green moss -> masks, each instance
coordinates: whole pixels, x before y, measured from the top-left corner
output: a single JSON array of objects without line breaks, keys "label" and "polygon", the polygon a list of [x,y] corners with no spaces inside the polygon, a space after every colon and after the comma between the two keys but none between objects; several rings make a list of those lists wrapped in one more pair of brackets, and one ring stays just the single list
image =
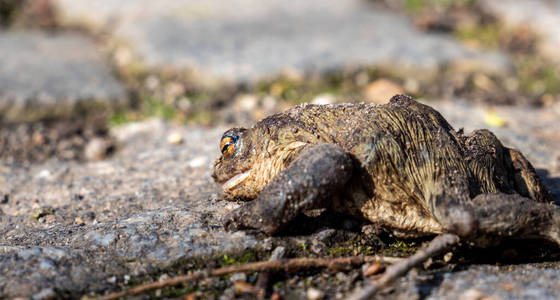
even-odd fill
[{"label": "green moss", "polygon": [[497,24],[492,23],[488,24],[476,26],[465,26],[457,28],[454,34],[457,38],[474,46],[496,49],[500,48],[500,38],[504,33],[502,27]]},{"label": "green moss", "polygon": [[333,247],[329,249],[329,256],[337,257],[340,256],[346,256],[351,255],[353,251],[353,247],[344,246],[340,246],[338,247]]},{"label": "green moss", "polygon": [[110,126],[115,126],[131,122],[129,115],[129,113],[123,112],[115,112],[117,113],[113,113],[109,118],[109,122]]},{"label": "green moss", "polygon": [[560,71],[552,65],[540,59],[527,57],[523,57],[518,60],[518,73],[519,87],[520,91],[530,94],[540,94],[545,93],[556,94],[560,93]]},{"label": "green moss", "polygon": [[162,118],[166,120],[175,120],[179,115],[178,109],[170,105],[166,104],[162,101],[153,97],[142,97],[140,101],[140,108],[136,110],[118,111],[114,112],[110,115],[108,119],[110,125],[114,126],[119,125],[130,122],[155,117]]},{"label": "green moss", "polygon": [[454,6],[472,6],[475,2],[475,0],[404,0],[404,6],[406,11],[412,14],[417,14],[429,10],[433,10],[437,8],[441,9],[445,9]]},{"label": "green moss", "polygon": [[166,120],[171,120],[177,115],[177,110],[174,108],[157,99],[150,97],[146,97],[148,98],[144,98],[143,105],[145,106],[144,111],[145,115],[151,117],[160,117]]},{"label": "green moss", "polygon": [[421,11],[425,6],[426,4],[426,0],[405,0],[405,6],[407,10],[408,11],[412,13],[417,13]]},{"label": "green moss", "polygon": [[300,81],[281,78],[259,82],[255,87],[254,92],[260,96],[269,95],[275,96],[280,100],[295,104],[309,102],[319,95],[322,94],[329,94],[336,96],[351,93],[356,91],[356,88],[350,85],[344,85],[351,80],[345,80],[341,74],[338,73],[326,74],[322,79]]},{"label": "green moss", "polygon": [[238,255],[231,256],[229,255],[224,255],[222,260],[221,262],[221,266],[225,266],[229,265],[240,264],[257,261],[257,254],[251,251],[247,251]]},{"label": "green moss", "polygon": [[332,257],[348,256],[357,255],[373,255],[377,254],[381,247],[382,243],[377,236],[357,234],[351,238],[338,243],[330,247],[328,251],[328,255]]},{"label": "green moss", "polygon": [[398,256],[406,256],[410,255],[414,253],[419,249],[419,245],[416,241],[404,240],[396,240],[389,244],[387,248],[383,250],[383,254],[385,255]]},{"label": "green moss", "polygon": [[[511,58],[515,66],[514,80],[518,83],[514,88],[505,86],[503,80],[498,79],[493,81],[503,90],[506,90],[511,93],[515,93],[533,100],[539,99],[544,94],[550,94],[557,97],[560,93],[560,72],[556,65],[538,56],[534,49],[534,46],[530,44],[519,46],[512,42],[516,38],[510,38],[516,34],[515,28],[509,28],[497,23],[490,23],[476,26],[462,27],[457,28],[455,32],[456,37],[468,43],[479,47],[486,48],[497,49],[511,54]],[[525,43],[531,43],[532,39],[530,37]]]},{"label": "green moss", "polygon": [[211,124],[214,122],[212,120],[216,118],[215,114],[216,113],[208,110],[200,110],[190,114],[187,118],[186,116],[185,120],[187,123],[196,124],[202,124],[206,125]]}]

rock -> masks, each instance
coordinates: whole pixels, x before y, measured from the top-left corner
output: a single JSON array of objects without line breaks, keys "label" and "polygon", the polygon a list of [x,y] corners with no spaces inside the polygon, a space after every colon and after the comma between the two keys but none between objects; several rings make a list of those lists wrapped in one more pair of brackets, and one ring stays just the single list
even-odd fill
[{"label": "rock", "polygon": [[50,288],[49,288],[41,290],[38,294],[33,295],[32,299],[35,300],[47,300],[56,299],[57,297],[57,296],[54,290]]},{"label": "rock", "polygon": [[181,134],[176,132],[171,132],[167,137],[167,142],[171,144],[177,145],[182,143],[183,142],[183,138]]},{"label": "rock", "polygon": [[0,31],[0,97],[0,113],[5,121],[33,121],[41,118],[68,117],[78,111],[94,110],[102,107],[111,109],[125,105],[127,96],[124,87],[111,73],[110,67],[106,64],[99,52],[95,51],[96,47],[91,41],[76,33],[63,33],[51,34],[36,32],[16,32]]},{"label": "rock", "polygon": [[464,292],[464,294],[458,299],[463,300],[480,300],[487,299],[490,297],[478,290],[474,289],[469,289]]},{"label": "rock", "polygon": [[413,73],[426,80],[444,67],[455,65],[467,66],[468,71],[503,72],[511,69],[511,64],[505,56],[495,53],[486,53],[469,50],[453,39],[440,35],[417,31],[406,17],[369,2],[357,0],[324,2],[319,0],[306,1],[295,4],[279,0],[268,1],[266,7],[256,0],[222,0],[202,1],[180,0],[115,2],[110,0],[95,1],[79,0],[52,0],[59,9],[60,23],[85,26],[94,31],[112,29],[107,33],[114,40],[126,45],[130,48],[116,50],[122,69],[139,62],[145,69],[173,71],[178,74],[187,69],[191,84],[194,79],[199,85],[214,86],[221,83],[249,83],[289,73],[302,74],[322,74],[328,71],[367,65],[391,70],[407,77],[413,77]]},{"label": "rock", "polygon": [[332,104],[336,103],[336,98],[334,95],[330,94],[326,93],[328,94],[321,94],[312,99],[311,103],[314,104]]},{"label": "rock", "polygon": [[315,288],[311,287],[312,288],[308,288],[307,293],[307,299],[310,300],[318,300],[324,298],[325,294],[321,291]]},{"label": "rock", "polygon": [[243,281],[244,283],[247,279],[247,277],[245,273],[235,273],[231,275],[230,280],[232,282],[239,281]]},{"label": "rock", "polygon": [[367,85],[364,89],[364,95],[367,101],[378,104],[384,104],[388,102],[391,97],[397,94],[405,94],[403,87],[397,84],[392,81],[385,79],[379,79]]},{"label": "rock", "polygon": [[560,64],[560,55],[557,50],[560,46],[560,33],[557,28],[560,28],[560,16],[558,12],[560,9],[560,0],[509,1],[490,0],[488,1],[479,1],[480,6],[484,12],[494,16],[500,21],[514,27],[528,27],[536,32],[539,36],[538,43],[538,48],[542,54],[550,58]]},{"label": "rock", "polygon": [[114,146],[113,142],[106,138],[96,137],[89,141],[84,149],[84,156],[88,161],[101,160],[106,158],[106,157]]}]

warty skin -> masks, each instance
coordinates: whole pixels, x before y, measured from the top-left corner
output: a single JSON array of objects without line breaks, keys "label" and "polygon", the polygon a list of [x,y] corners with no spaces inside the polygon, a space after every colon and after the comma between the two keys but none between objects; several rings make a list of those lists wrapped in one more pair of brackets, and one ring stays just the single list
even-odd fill
[{"label": "warty skin", "polygon": [[551,193],[544,187],[532,166],[519,151],[505,147],[489,130],[477,130],[468,135],[454,129],[437,111],[406,96],[397,95],[384,105],[361,104],[301,105],[284,112],[267,117],[250,128],[233,128],[225,132],[222,142],[223,154],[216,160],[212,177],[223,186],[225,198],[250,200],[245,205],[225,215],[224,224],[228,229],[257,228],[269,234],[277,233],[299,214],[308,209],[327,208],[370,221],[403,237],[413,237],[450,232],[481,246],[495,243],[505,238],[543,238],[560,244],[560,208],[553,204]]}]

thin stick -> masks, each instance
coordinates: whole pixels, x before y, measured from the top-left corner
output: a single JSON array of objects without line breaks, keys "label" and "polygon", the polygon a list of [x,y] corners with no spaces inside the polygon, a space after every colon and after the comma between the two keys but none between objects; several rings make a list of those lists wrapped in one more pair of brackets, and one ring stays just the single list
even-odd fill
[{"label": "thin stick", "polygon": [[327,268],[336,269],[346,266],[361,265],[365,263],[384,263],[389,264],[398,263],[404,260],[403,258],[379,256],[348,256],[350,257],[327,258],[300,258],[265,261],[228,266],[212,270],[204,271],[196,271],[192,273],[160,281],[144,284],[119,292],[112,293],[97,299],[112,300],[124,297],[128,295],[136,295],[147,291],[169,287],[192,281],[199,280],[208,277],[220,276],[233,273],[246,272],[281,271],[288,272],[312,268]]},{"label": "thin stick", "polygon": [[[264,299],[266,296],[267,289],[272,272],[265,271],[267,272],[260,272],[257,280],[255,285],[256,295],[258,299]],[[275,248],[270,257],[268,261],[273,261],[282,259],[285,255],[285,247],[280,246]]]},{"label": "thin stick", "polygon": [[450,248],[459,242],[459,237],[453,234],[444,234],[438,236],[428,244],[428,246],[419,250],[413,255],[406,259],[387,268],[386,272],[376,281],[351,295],[348,299],[351,300],[364,300],[369,299],[378,291],[390,284],[391,282],[407,273],[411,269],[421,264],[430,258]]}]

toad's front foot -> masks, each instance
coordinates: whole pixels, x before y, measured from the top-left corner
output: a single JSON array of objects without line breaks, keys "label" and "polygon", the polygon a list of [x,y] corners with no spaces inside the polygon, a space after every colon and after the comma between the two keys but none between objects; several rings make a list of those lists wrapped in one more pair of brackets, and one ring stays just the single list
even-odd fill
[{"label": "toad's front foot", "polygon": [[225,231],[236,231],[248,228],[248,224],[244,223],[243,221],[247,216],[246,210],[247,212],[247,207],[243,206],[238,208],[231,211],[222,217],[222,221]]},{"label": "toad's front foot", "polygon": [[339,146],[332,144],[319,144],[306,149],[300,156],[285,169],[280,172],[259,194],[257,198],[230,212],[224,216],[223,223],[226,230],[236,230],[246,228],[253,228],[258,229],[268,234],[274,234],[286,227],[288,223],[304,211],[309,209],[326,207],[325,201],[341,190],[352,176],[353,164],[352,158]]},{"label": "toad's front foot", "polygon": [[278,231],[280,228],[278,224],[281,224],[274,218],[266,218],[265,216],[270,215],[265,211],[263,211],[261,207],[257,205],[258,202],[253,201],[229,212],[222,218],[222,222],[226,231],[235,231],[252,228],[260,230],[268,234],[272,234]]}]

